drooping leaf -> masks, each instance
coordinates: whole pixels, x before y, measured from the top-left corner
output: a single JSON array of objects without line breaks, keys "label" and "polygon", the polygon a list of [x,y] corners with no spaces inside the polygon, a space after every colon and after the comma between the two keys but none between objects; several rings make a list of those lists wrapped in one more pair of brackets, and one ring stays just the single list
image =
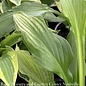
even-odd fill
[{"label": "drooping leaf", "polygon": [[39,63],[44,67],[51,71],[52,71],[57,74],[64,79],[66,83],[71,82],[72,82],[72,76],[70,71],[69,70],[70,65],[72,61],[72,53],[69,43],[63,38],[59,36],[52,33],[48,28],[45,23],[45,22],[42,17],[34,17],[28,16],[23,13],[18,13],[14,15],[14,19],[16,26],[20,29],[22,33],[23,41],[29,50]]},{"label": "drooping leaf", "polygon": [[46,12],[48,13],[46,13],[43,15],[45,19],[49,21],[50,22],[62,22],[66,20],[59,17],[57,17],[52,13]]},{"label": "drooping leaf", "polygon": [[21,4],[21,0],[10,0],[10,2],[11,2],[18,6],[19,5]]},{"label": "drooping leaf", "polygon": [[9,35],[3,40],[1,42],[1,46],[4,47],[7,45],[8,46],[12,46],[20,41],[21,41],[21,34],[14,33],[10,35]]},{"label": "drooping leaf", "polygon": [[[47,12],[52,12],[52,11],[47,5],[35,2],[25,2],[21,4],[21,5],[14,8],[13,11],[22,11],[26,13],[27,14],[33,16],[31,15],[38,16],[39,16]],[[27,9],[27,10],[26,11],[26,9]]]},{"label": "drooping leaf", "polygon": [[40,83],[38,84],[45,83],[49,84],[50,82],[54,84],[54,80],[53,73],[50,72],[39,65],[33,57],[31,57],[28,51],[21,50],[17,50],[16,52],[18,56],[19,66],[19,72],[23,74],[24,75],[28,76],[34,83]]}]

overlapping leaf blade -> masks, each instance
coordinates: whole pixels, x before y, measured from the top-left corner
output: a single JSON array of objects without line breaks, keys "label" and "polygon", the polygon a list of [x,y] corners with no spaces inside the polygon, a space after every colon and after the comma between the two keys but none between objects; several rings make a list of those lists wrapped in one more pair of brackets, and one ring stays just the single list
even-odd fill
[{"label": "overlapping leaf blade", "polygon": [[44,21],[41,17],[31,17],[30,15],[30,17],[22,13],[18,13],[14,15],[14,19],[17,27],[21,30],[23,39],[24,42],[27,47],[40,64],[44,67],[51,71],[52,71],[57,74],[61,77],[67,82],[65,83],[72,82],[72,76],[70,70],[69,72],[69,67],[72,61],[72,52],[70,46],[67,41],[63,38],[54,34],[49,30],[48,29]]},{"label": "overlapping leaf blade", "polygon": [[10,32],[14,30],[14,25],[12,15],[14,13],[11,12],[7,12],[3,14],[0,16],[0,38],[3,36],[5,36],[10,33]]},{"label": "overlapping leaf blade", "polygon": [[74,58],[72,63],[70,67],[70,69],[73,75],[73,78],[74,82],[77,82],[78,75],[77,72],[77,49],[75,36],[73,32],[71,31],[70,31],[67,37],[67,39],[72,49]]},{"label": "overlapping leaf blade", "polygon": [[[23,3],[19,6],[13,9],[13,11],[22,11],[29,15],[38,16],[43,14],[47,12],[52,12],[52,10],[46,5],[40,3],[34,2],[25,2]],[[27,10],[26,11],[26,9],[27,9]]]},{"label": "overlapping leaf blade", "polygon": [[[28,51],[19,50],[15,51],[17,52],[19,64],[19,72],[23,74],[28,76],[32,81],[33,83],[40,84],[40,86],[41,86],[42,83],[47,84],[45,83],[49,84],[50,83],[54,84],[54,80],[53,73],[52,73],[49,71],[45,69],[37,63],[35,59],[32,57],[30,55]],[[45,85],[47,86],[49,85]]]},{"label": "overlapping leaf blade", "polygon": [[12,83],[14,86],[17,78],[18,68],[18,61],[17,54],[13,51],[8,51],[7,55],[8,54],[10,56],[11,60],[14,70],[13,77],[12,76],[13,80],[13,83]]},{"label": "overlapping leaf blade", "polygon": [[[39,16],[47,12],[52,12],[52,11],[47,5],[39,4],[41,3],[31,2],[25,2],[23,3],[19,6],[15,7],[9,11],[4,13],[1,15],[0,16],[0,38],[3,36],[5,36],[15,29],[13,20],[12,15],[18,11],[22,11],[29,15]],[[7,11],[7,9],[11,9],[6,7],[2,9],[5,11]],[[3,5],[5,3],[4,1]]]}]

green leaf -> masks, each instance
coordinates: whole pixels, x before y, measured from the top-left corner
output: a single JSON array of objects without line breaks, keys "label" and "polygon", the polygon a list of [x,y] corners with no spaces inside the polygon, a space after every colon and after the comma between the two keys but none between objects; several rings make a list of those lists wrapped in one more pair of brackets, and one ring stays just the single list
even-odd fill
[{"label": "green leaf", "polygon": [[7,45],[8,46],[12,46],[20,41],[21,41],[21,34],[14,33],[10,35],[9,35],[3,40],[1,42],[1,47],[5,47]]},{"label": "green leaf", "polygon": [[10,85],[13,84],[13,79],[14,71],[13,73],[14,70],[13,65],[11,61],[11,58],[7,55],[2,55],[4,56],[0,57],[0,77],[6,85]]},{"label": "green leaf", "polygon": [[69,70],[70,65],[72,61],[72,59],[73,57],[71,48],[68,42],[63,38],[59,36],[52,33],[48,28],[45,23],[45,22],[42,17],[34,17],[28,16],[22,13],[18,13],[14,15],[14,19],[16,26],[20,29],[22,33],[23,41],[29,50],[39,63],[44,67],[51,71],[52,71],[57,74],[62,78],[64,79],[66,83],[71,82],[72,82],[72,76],[70,71]]},{"label": "green leaf", "polygon": [[14,30],[14,24],[12,16],[13,13],[11,12],[7,12],[3,14],[0,16],[0,38],[3,36],[5,36],[9,34],[10,32]]},{"label": "green leaf", "polygon": [[32,58],[28,51],[20,50],[16,50],[17,56],[18,54],[19,68],[19,72],[23,74],[28,76],[33,82],[41,84],[41,83],[45,83],[49,84],[50,82],[54,84],[54,80],[53,73],[50,72],[45,69],[39,65],[33,57]]},{"label": "green leaf", "polygon": [[2,2],[2,6],[1,11],[3,13],[8,10],[11,9],[8,5],[6,1],[7,0],[3,0]]},{"label": "green leaf", "polygon": [[14,4],[9,1],[11,0],[4,0],[2,1],[2,5],[1,12],[3,13],[11,9],[15,6]]},{"label": "green leaf", "polygon": [[54,3],[54,0],[41,0],[42,3],[50,5]]},{"label": "green leaf", "polygon": [[74,56],[73,61],[70,67],[70,71],[72,72],[73,78],[74,81],[72,82],[77,82],[78,75],[77,66],[77,50],[76,41],[74,33],[70,30],[69,35],[68,33],[67,39],[72,49],[73,53],[73,58]]},{"label": "green leaf", "polygon": [[85,44],[84,46],[85,42],[85,23],[86,19],[85,12],[86,8],[85,4],[85,0],[60,0],[61,5],[63,14],[69,19],[72,29],[75,35],[76,40],[77,52],[77,59],[78,63],[77,61],[78,67],[77,65],[78,69],[77,67],[78,71],[78,77],[79,75],[77,82],[78,80],[79,86],[84,86],[85,82],[85,72],[84,74],[85,70],[84,66],[85,60]]},{"label": "green leaf", "polygon": [[10,0],[10,2],[11,2],[18,6],[19,5],[21,4],[21,0]]},{"label": "green leaf", "polygon": [[86,76],[86,62],[85,64],[85,78]]},{"label": "green leaf", "polygon": [[[85,37],[85,53],[86,51],[86,35]],[[86,54],[85,56],[85,62],[86,60]]]},{"label": "green leaf", "polygon": [[22,0],[22,2],[28,2],[33,1],[41,3],[40,0]]},{"label": "green leaf", "polygon": [[[37,16],[39,16],[47,12],[52,12],[52,11],[47,5],[35,2],[25,2],[23,3],[19,6],[16,7],[12,10],[16,12],[17,11],[22,11],[26,13],[27,15],[31,15],[32,17],[32,15]],[[28,7],[29,7],[29,8],[28,9]],[[27,9],[27,10],[26,11],[26,9]]]},{"label": "green leaf", "polygon": [[59,17],[57,17],[52,13],[47,12],[47,13],[44,14],[43,17],[50,22],[62,22],[66,20]]},{"label": "green leaf", "polygon": [[18,72],[19,76],[28,82],[29,82],[29,76],[28,78],[27,74],[24,74],[20,72]]},{"label": "green leaf", "polygon": [[17,76],[18,69],[18,65],[17,56],[13,51],[11,53],[10,51],[8,55],[7,52],[5,55],[5,52],[2,56],[1,58],[0,56],[0,80],[1,78],[3,82],[8,86],[10,85],[11,86],[15,84]]},{"label": "green leaf", "polygon": [[62,11],[64,14],[69,20],[72,26],[72,28],[74,31],[74,33],[78,35],[78,34],[82,37],[84,34],[85,36],[85,1],[83,0],[60,0],[61,5],[62,9]]},{"label": "green leaf", "polygon": [[18,68],[18,61],[17,54],[13,51],[8,51],[7,54],[11,57],[11,61],[13,65],[14,69],[14,73],[13,80],[13,84],[15,84],[17,78]]},{"label": "green leaf", "polygon": [[[36,2],[25,2],[20,5],[20,6],[15,7],[7,12],[6,12],[1,15],[0,15],[0,39],[2,36],[5,36],[8,35],[9,33],[15,29],[14,22],[13,22],[13,18],[12,17],[14,13],[16,13],[17,11],[22,11],[29,15],[39,16],[47,12],[52,12],[52,10],[47,5],[41,4],[40,3],[36,3]],[[29,7],[29,8],[28,7]],[[28,8],[28,9],[27,8]],[[6,9],[5,10],[6,10]],[[27,9],[27,10],[26,10]]]}]

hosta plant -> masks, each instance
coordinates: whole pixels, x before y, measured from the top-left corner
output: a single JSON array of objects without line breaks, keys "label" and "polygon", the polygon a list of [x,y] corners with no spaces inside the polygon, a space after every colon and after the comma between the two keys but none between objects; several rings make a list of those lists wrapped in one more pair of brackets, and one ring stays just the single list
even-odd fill
[{"label": "hosta plant", "polygon": [[[16,81],[18,73],[23,79],[24,79],[28,82],[29,86],[57,86],[57,84],[54,79],[54,74],[56,74],[64,80],[64,85],[69,86],[85,86],[86,65],[85,60],[86,59],[85,54],[85,36],[86,16],[85,18],[86,13],[85,9],[86,5],[86,1],[84,0],[57,0],[53,1],[53,0],[48,1],[44,0],[2,0],[1,5],[0,26],[0,80],[0,85],[14,86],[16,85]],[[56,22],[58,23],[57,28],[60,23],[62,23],[68,28],[69,32],[69,33],[66,38],[66,39],[59,35],[58,36],[59,31],[53,30],[51,30],[48,26],[48,22]],[[52,6],[57,6],[59,10],[59,11],[53,9]],[[59,86],[61,85],[60,83]]]}]

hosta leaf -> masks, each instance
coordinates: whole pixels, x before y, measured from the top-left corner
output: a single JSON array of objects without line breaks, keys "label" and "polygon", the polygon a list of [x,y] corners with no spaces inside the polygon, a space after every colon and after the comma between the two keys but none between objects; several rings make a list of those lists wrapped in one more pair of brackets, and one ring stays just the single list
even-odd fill
[{"label": "hosta leaf", "polygon": [[[85,5],[85,1],[83,0],[60,0],[62,9],[62,11],[64,14],[69,20],[73,31],[75,35],[76,40],[77,52],[77,59],[78,63],[77,61],[78,67],[77,65],[78,69],[77,67],[78,71],[78,76],[79,76],[77,80],[79,82],[79,86],[84,86],[85,77],[84,76],[85,68],[84,70],[85,55],[85,47],[84,49],[85,45],[84,47],[85,41],[85,18],[86,20],[85,15],[85,7],[86,9]],[[83,79],[82,81],[80,80]]]},{"label": "hosta leaf", "polygon": [[77,66],[77,49],[75,36],[73,32],[71,31],[70,31],[67,37],[67,39],[69,43],[71,46],[73,53],[73,58],[74,56],[73,61],[70,67],[71,73],[72,71],[74,81],[72,82],[77,82],[78,75]]},{"label": "hosta leaf", "polygon": [[2,3],[1,11],[2,13],[10,9],[11,9],[8,5],[6,1],[7,0],[3,0]]},{"label": "hosta leaf", "polygon": [[78,35],[79,34],[82,38],[82,35],[86,35],[84,34],[85,32],[85,1],[83,0],[60,0],[61,6],[62,7],[62,11],[67,18],[68,16],[68,20],[69,19],[72,26],[72,28],[74,31],[74,33]]},{"label": "hosta leaf", "polygon": [[3,82],[8,86],[10,85],[11,86],[15,84],[17,76],[18,68],[17,56],[16,55],[14,52],[9,53],[11,54],[5,54],[1,56],[3,57],[0,57],[0,80],[1,78]]},{"label": "hosta leaf", "polygon": [[13,80],[13,84],[15,84],[17,78],[18,68],[18,61],[17,54],[13,51],[8,51],[9,52],[7,54],[11,57],[11,61],[13,65],[14,69],[14,73]]},{"label": "hosta leaf", "polygon": [[20,41],[21,41],[21,34],[14,33],[10,35],[9,35],[3,40],[1,42],[1,46],[4,47],[7,45],[8,46],[12,46]]},{"label": "hosta leaf", "polygon": [[11,61],[11,58],[7,55],[2,55],[4,56],[0,57],[0,69],[1,69],[0,73],[0,77],[7,86],[10,85],[14,84],[13,83],[13,79],[14,71],[13,73],[14,70],[13,65]]},{"label": "hosta leaf", "polygon": [[[23,3],[19,6],[13,9],[13,11],[22,11],[29,15],[39,16],[47,12],[52,12],[52,10],[46,5],[40,3],[34,2],[25,2]],[[26,9],[27,9],[27,10],[26,11]]]},{"label": "hosta leaf", "polygon": [[54,3],[54,0],[41,0],[42,3],[50,5]]},{"label": "hosta leaf", "polygon": [[[15,27],[14,26],[13,18],[12,18],[13,13],[17,12],[17,11],[22,11],[29,15],[39,16],[47,12],[50,12],[51,11],[49,7],[45,5],[43,5],[39,3],[36,3],[36,2],[26,2],[21,4],[20,6],[14,7],[14,9],[11,9],[12,11],[8,11],[8,12],[6,12],[1,15],[0,15],[0,39],[2,36],[4,36],[10,33],[10,32],[13,31]],[[7,8],[3,10],[6,10],[10,8]],[[29,8],[28,7],[29,7]],[[28,8],[28,9],[27,8]],[[27,9],[27,10],[26,10]]]},{"label": "hosta leaf", "polygon": [[21,4],[21,0],[10,0],[11,2],[18,6],[19,5]]},{"label": "hosta leaf", "polygon": [[27,75],[20,72],[18,72],[18,75],[23,79],[28,82],[29,82],[29,77]]},{"label": "hosta leaf", "polygon": [[8,34],[12,31],[14,30],[14,24],[12,16],[13,13],[11,12],[7,12],[3,14],[0,16],[0,39],[3,35],[4,36]]},{"label": "hosta leaf", "polygon": [[44,14],[44,18],[50,22],[61,22],[65,21],[65,20],[59,17],[57,17],[52,13],[47,12],[47,13]]},{"label": "hosta leaf", "polygon": [[44,83],[48,83],[49,85],[50,82],[54,84],[53,74],[39,65],[33,57],[31,57],[28,51],[18,50],[16,52],[18,56],[19,66],[19,72],[23,74],[28,76],[34,83],[41,83],[39,84]]},{"label": "hosta leaf", "polygon": [[72,82],[72,78],[71,74],[69,70],[70,65],[72,61],[72,53],[69,43],[63,38],[59,36],[52,33],[48,28],[45,23],[45,22],[42,17],[34,17],[28,16],[22,13],[18,13],[14,15],[14,19],[16,26],[20,29],[22,33],[23,41],[29,50],[32,54],[42,66],[46,68],[51,71],[52,71],[57,74],[61,77],[67,82],[65,83]]}]

